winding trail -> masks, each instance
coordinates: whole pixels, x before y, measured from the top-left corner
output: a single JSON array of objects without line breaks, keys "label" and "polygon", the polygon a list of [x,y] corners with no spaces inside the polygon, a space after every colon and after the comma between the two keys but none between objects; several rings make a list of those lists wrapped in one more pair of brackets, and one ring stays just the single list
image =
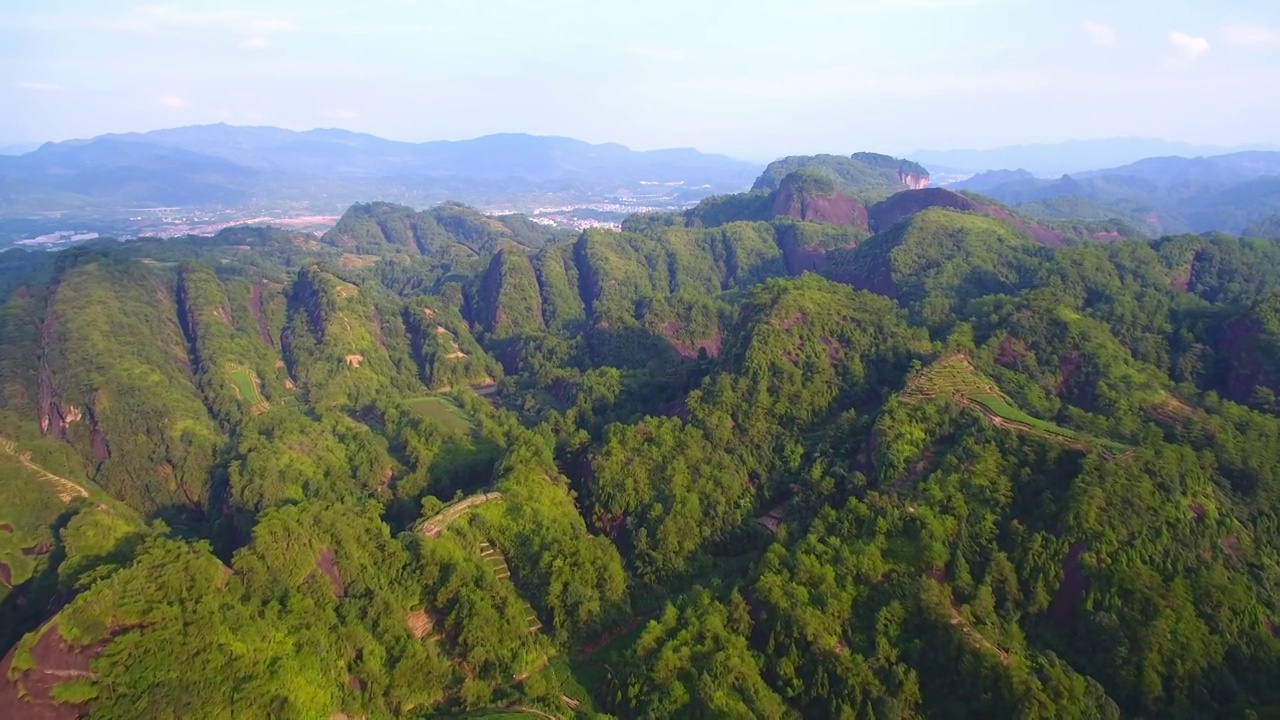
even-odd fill
[{"label": "winding trail", "polygon": [[88,498],[89,494],[87,490],[78,484],[49,472],[31,461],[29,453],[19,453],[14,442],[0,435],[0,451],[12,456],[22,464],[36,473],[43,479],[55,485],[58,489],[58,497],[64,504],[68,503],[76,496]]},{"label": "winding trail", "polygon": [[418,528],[418,532],[428,538],[437,538],[447,525],[470,509],[490,501],[500,500],[504,497],[500,491],[473,495],[446,507],[435,515],[422,522]]}]

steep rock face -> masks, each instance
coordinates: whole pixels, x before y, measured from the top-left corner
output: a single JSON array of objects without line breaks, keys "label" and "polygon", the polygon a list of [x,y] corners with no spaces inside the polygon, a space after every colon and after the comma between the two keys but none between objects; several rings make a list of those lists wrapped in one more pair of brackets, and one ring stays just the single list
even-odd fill
[{"label": "steep rock face", "polygon": [[25,718],[29,720],[73,720],[85,714],[84,704],[59,702],[54,696],[54,688],[67,681],[92,677],[91,661],[104,650],[105,643],[80,648],[70,646],[60,639],[55,620],[41,631],[39,638],[30,649],[31,667],[18,671],[12,670],[17,648],[12,648],[0,662],[0,716],[8,718]]},{"label": "steep rock face", "polygon": [[1006,222],[1031,236],[1039,244],[1057,248],[1066,244],[1061,232],[1029,222],[996,205],[985,203],[943,188],[925,188],[901,192],[873,206],[868,212],[871,231],[879,233],[886,231],[906,218],[929,208],[942,208],[983,215]]},{"label": "steep rock face", "polygon": [[772,207],[773,215],[790,217],[807,222],[817,222],[868,229],[868,214],[866,208],[853,198],[848,195],[838,192],[825,193],[806,187],[802,180],[794,174],[784,179],[775,195]]},{"label": "steep rock face", "polygon": [[927,188],[929,185],[930,179],[929,175],[912,172],[904,168],[899,168],[898,175],[899,180],[911,190],[919,190]]}]

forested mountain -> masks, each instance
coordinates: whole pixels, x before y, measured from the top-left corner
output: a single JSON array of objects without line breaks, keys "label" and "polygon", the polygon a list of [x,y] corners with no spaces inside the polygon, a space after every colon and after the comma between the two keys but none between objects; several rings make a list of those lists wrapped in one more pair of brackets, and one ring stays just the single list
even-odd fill
[{"label": "forested mountain", "polygon": [[828,176],[836,183],[839,189],[865,200],[880,199],[897,190],[922,188],[928,185],[929,173],[924,167],[914,162],[874,153],[860,152],[848,157],[832,155],[792,156],[770,163],[752,187],[753,191],[777,191],[785,177],[799,170],[816,171]]},{"label": "forested mountain", "polygon": [[1056,219],[1121,219],[1153,236],[1171,232],[1224,230],[1239,233],[1280,210],[1280,152],[1252,152],[1206,157],[1152,157],[1122,167],[1065,175],[1057,180],[1039,179],[1025,172],[987,172],[948,187],[983,193],[1035,216]]},{"label": "forested mountain", "polygon": [[0,156],[0,186],[13,186],[0,203],[0,214],[94,209],[100,213],[114,209],[162,206],[244,206],[303,201],[320,210],[345,206],[355,200],[385,198],[418,204],[453,199],[495,203],[525,195],[556,193],[564,198],[601,200],[622,190],[643,194],[647,186],[678,187],[694,192],[693,201],[713,191],[735,191],[747,187],[759,166],[689,149],[634,151],[617,144],[594,145],[567,138],[507,134],[454,142],[405,143],[334,129],[297,132],[268,127],[239,127],[221,124],[114,135],[44,145],[19,156]]},{"label": "forested mountain", "polygon": [[260,717],[853,718],[1266,718],[1280,708],[1280,244],[1220,234],[1141,237],[1116,221],[1050,223],[980,196],[905,187],[909,164],[863,154],[773,166],[751,192],[711,197],[688,211],[632,216],[620,232],[596,229],[565,237],[515,216],[488,217],[455,202],[420,211],[386,202],[354,205],[325,236],[248,227],[206,238],[91,242],[61,253],[0,252],[0,717]]}]

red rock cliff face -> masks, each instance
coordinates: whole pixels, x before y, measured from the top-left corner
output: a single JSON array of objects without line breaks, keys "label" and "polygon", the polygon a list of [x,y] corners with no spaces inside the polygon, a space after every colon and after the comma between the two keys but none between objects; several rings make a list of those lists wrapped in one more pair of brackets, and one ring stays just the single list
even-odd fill
[{"label": "red rock cliff face", "polygon": [[782,251],[784,260],[788,273],[792,275],[799,275],[805,272],[823,273],[830,267],[832,254],[855,246],[851,244],[841,247],[824,248],[807,245],[801,239],[796,227],[785,227],[780,230],[778,237],[778,244]]},{"label": "red rock cliff face", "polygon": [[838,192],[828,195],[806,193],[798,189],[790,177],[782,182],[775,196],[772,211],[775,216],[786,216],[809,222],[819,222],[837,225],[858,227],[869,231],[868,216],[867,209],[852,197]]},{"label": "red rock cliff face", "polygon": [[929,186],[930,179],[928,175],[921,175],[899,170],[898,175],[900,181],[909,188],[913,190],[918,190],[926,188]]}]

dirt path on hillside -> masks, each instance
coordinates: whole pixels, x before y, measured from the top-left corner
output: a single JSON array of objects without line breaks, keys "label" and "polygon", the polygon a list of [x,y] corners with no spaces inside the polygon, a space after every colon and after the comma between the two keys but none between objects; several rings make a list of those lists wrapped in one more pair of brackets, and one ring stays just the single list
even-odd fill
[{"label": "dirt path on hillside", "polygon": [[418,528],[419,533],[430,538],[438,537],[447,525],[467,511],[487,502],[502,499],[503,495],[499,492],[491,492],[471,496],[444,508],[440,512],[424,521]]},{"label": "dirt path on hillside", "polygon": [[76,496],[88,498],[89,494],[86,489],[74,482],[49,472],[31,461],[29,453],[19,453],[13,441],[0,436],[0,452],[10,455],[16,459],[22,464],[36,473],[43,479],[55,485],[58,490],[58,497],[64,504],[70,502]]},{"label": "dirt path on hillside", "polygon": [[578,661],[586,660],[602,649],[621,637],[632,631],[638,624],[653,617],[651,613],[631,617],[623,624],[607,630],[595,639],[581,646],[576,657]]}]

